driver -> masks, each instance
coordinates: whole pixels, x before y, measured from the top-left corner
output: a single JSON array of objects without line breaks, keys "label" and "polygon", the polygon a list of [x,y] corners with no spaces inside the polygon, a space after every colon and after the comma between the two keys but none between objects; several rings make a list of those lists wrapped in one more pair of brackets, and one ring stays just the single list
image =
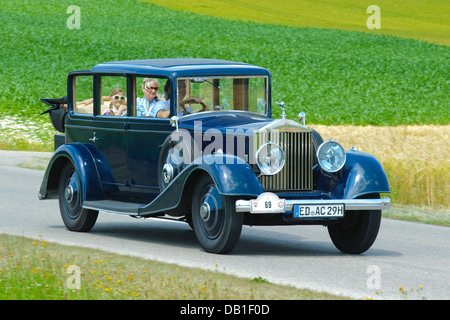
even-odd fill
[{"label": "driver", "polygon": [[[186,94],[186,80],[178,80],[177,85],[178,98],[177,115],[182,116],[194,113],[193,109],[187,105],[192,104],[201,104],[202,108],[198,112],[206,111],[210,110],[208,106],[202,102],[202,99],[195,97],[189,97],[185,99],[184,98]],[[164,90],[166,102],[165,102],[168,108],[170,105],[170,83],[168,80],[165,85]]]},{"label": "driver", "polygon": [[170,110],[166,104],[157,97],[157,94],[160,87],[160,84],[158,80],[153,78],[144,78],[142,85],[142,90],[144,94],[144,98],[136,98],[136,110],[137,116],[162,117],[168,117],[170,114]]}]

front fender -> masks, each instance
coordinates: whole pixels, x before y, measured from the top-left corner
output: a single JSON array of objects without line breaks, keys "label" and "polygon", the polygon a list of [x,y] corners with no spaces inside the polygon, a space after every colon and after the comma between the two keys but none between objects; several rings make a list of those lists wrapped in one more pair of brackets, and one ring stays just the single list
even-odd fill
[{"label": "front fender", "polygon": [[200,174],[209,174],[216,185],[220,194],[228,196],[256,197],[264,191],[259,181],[249,165],[241,159],[232,155],[222,154],[217,154],[213,155],[207,155],[197,159],[184,168],[162,192],[149,204],[139,209],[139,215],[146,215],[171,209],[178,207],[182,199],[185,189],[192,187]]},{"label": "front fender", "polygon": [[215,154],[202,157],[200,163],[196,164],[200,158],[193,162],[196,170],[204,170],[211,176],[221,194],[231,196],[249,196],[254,197],[264,192],[264,191],[257,177],[249,165],[240,158],[233,155],[223,154]]},{"label": "front fender", "polygon": [[368,194],[383,193],[390,193],[389,183],[384,169],[379,161],[373,155],[360,151],[346,151],[346,162],[343,170],[341,179],[337,183],[333,189],[328,191],[337,198],[342,199],[354,199]]},{"label": "front fender", "polygon": [[[58,198],[58,193],[60,174],[62,169],[66,163],[71,162],[80,177],[83,192],[82,195],[82,201],[88,200],[90,201],[97,200],[101,200],[105,198],[101,181],[113,181],[113,178],[105,160],[101,154],[92,145],[79,143],[65,144],[57,149],[50,160],[43,178],[39,192],[39,200]],[[102,174],[102,179],[100,178]]]}]

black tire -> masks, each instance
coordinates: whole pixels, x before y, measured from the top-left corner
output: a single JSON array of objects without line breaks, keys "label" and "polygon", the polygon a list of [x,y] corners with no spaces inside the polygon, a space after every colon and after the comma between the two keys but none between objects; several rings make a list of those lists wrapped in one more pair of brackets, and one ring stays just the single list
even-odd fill
[{"label": "black tire", "polygon": [[235,211],[235,205],[232,197],[223,196],[219,194],[218,189],[210,176],[204,175],[199,178],[193,190],[192,207],[192,222],[194,231],[199,242],[203,249],[208,252],[221,254],[230,252],[234,248],[238,241],[241,233],[243,221],[243,214]]},{"label": "black tire", "polygon": [[[343,253],[358,254],[365,252],[371,247],[377,237],[381,221],[381,210],[363,210],[359,211],[345,211],[345,218],[340,222],[328,225],[328,231],[332,241],[336,247]],[[366,197],[367,198],[379,198],[378,194]]]},{"label": "black tire", "polygon": [[85,232],[90,231],[96,222],[98,215],[98,211],[83,209],[81,205],[82,193],[82,188],[79,175],[70,162],[63,167],[59,182],[59,204],[61,217],[65,225],[70,231]]}]

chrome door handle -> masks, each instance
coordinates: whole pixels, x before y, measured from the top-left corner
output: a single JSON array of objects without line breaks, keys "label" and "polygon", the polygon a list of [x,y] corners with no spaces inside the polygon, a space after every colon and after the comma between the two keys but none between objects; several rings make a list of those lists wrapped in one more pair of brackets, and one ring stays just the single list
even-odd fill
[{"label": "chrome door handle", "polygon": [[98,138],[97,139],[96,134],[94,131],[93,136],[92,138],[89,138],[89,142],[90,141],[94,143],[97,141],[103,140],[102,138]]}]

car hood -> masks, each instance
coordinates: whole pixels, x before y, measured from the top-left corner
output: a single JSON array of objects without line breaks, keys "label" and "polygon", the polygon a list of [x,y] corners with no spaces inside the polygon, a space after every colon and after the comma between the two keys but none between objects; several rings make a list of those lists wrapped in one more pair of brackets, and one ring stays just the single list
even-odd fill
[{"label": "car hood", "polygon": [[205,112],[187,116],[180,118],[179,123],[179,128],[191,131],[204,131],[212,129],[220,131],[224,133],[232,133],[233,130],[242,134],[253,134],[254,131],[274,130],[285,131],[307,131],[311,130],[295,121],[287,119],[271,119],[255,113],[230,111],[221,111],[219,112]]}]

